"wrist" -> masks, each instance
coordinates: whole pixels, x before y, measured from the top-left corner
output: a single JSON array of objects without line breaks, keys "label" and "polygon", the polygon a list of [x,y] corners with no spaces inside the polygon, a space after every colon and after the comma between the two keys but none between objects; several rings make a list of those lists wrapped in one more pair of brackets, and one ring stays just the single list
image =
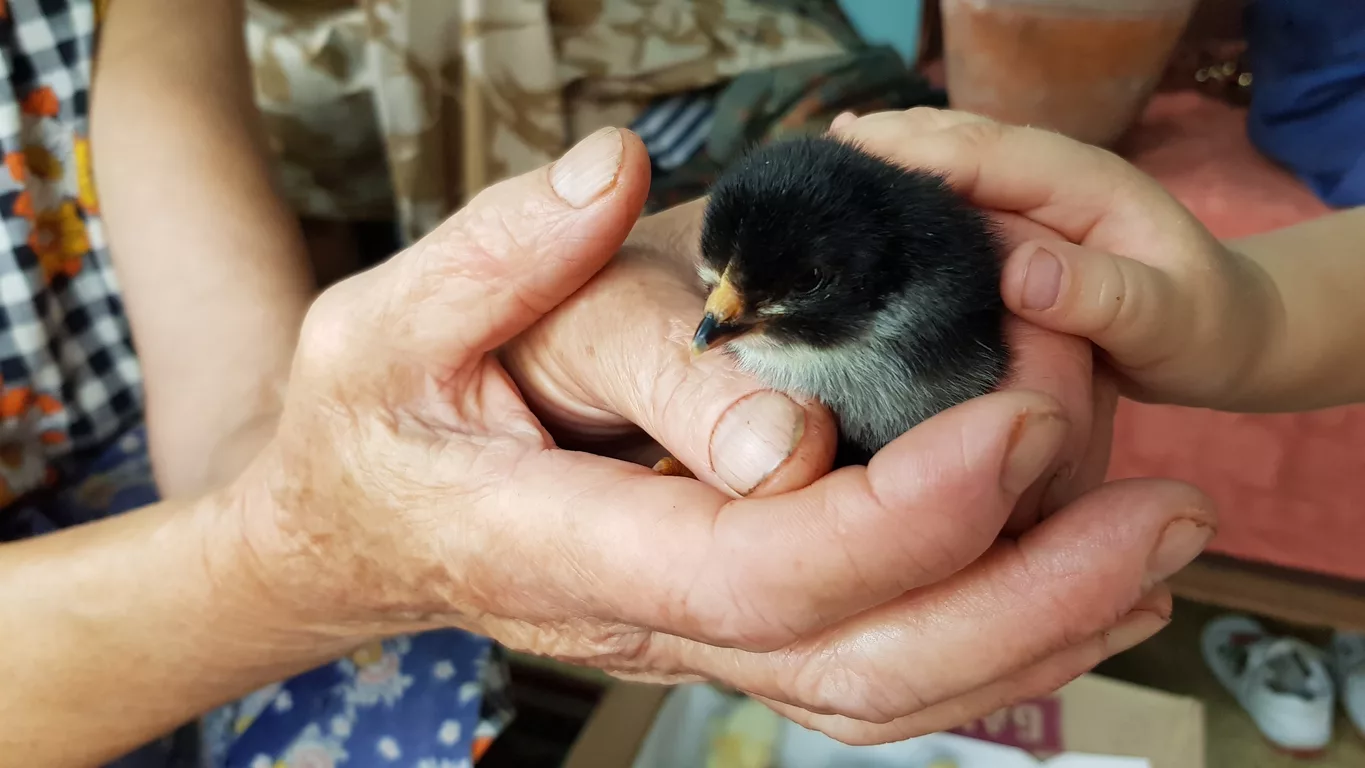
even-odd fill
[{"label": "wrist", "polygon": [[237,623],[270,645],[284,658],[300,652],[319,661],[339,656],[373,638],[372,634],[344,629],[352,626],[344,621],[344,605],[332,597],[340,591],[330,587],[327,571],[307,561],[303,547],[281,523],[288,518],[279,506],[259,459],[230,483],[207,495],[194,515],[205,566],[220,604],[233,614]]},{"label": "wrist", "polygon": [[[380,545],[372,543],[368,552],[344,526],[334,525],[342,513],[317,499],[309,487],[300,487],[296,473],[286,470],[277,442],[269,443],[238,478],[218,494],[215,506],[224,512],[209,524],[209,539],[226,577],[241,586],[239,599],[253,607],[251,621],[286,644],[330,648],[342,653],[379,638],[450,625],[434,612],[408,605],[400,574],[388,574],[370,557]],[[232,543],[226,546],[216,543],[224,539]]]},{"label": "wrist", "polygon": [[347,653],[355,641],[312,633],[279,610],[231,524],[235,500],[229,491],[171,500],[95,522],[7,545],[0,561],[0,626],[25,628],[6,637],[0,679],[5,679],[6,695],[0,697],[0,718],[7,734],[23,734],[17,756],[33,764],[101,764],[202,713],[271,682],[287,678]]},{"label": "wrist", "polygon": [[1224,246],[1234,279],[1232,296],[1235,309],[1228,314],[1228,327],[1223,337],[1229,341],[1232,352],[1222,396],[1212,406],[1219,409],[1233,411],[1252,411],[1271,410],[1285,388],[1284,375],[1291,367],[1286,359],[1287,321],[1283,297],[1270,271],[1252,256],[1237,248]]},{"label": "wrist", "polygon": [[1283,296],[1273,274],[1253,256],[1238,248],[1225,247],[1238,280],[1234,281],[1238,310],[1233,313],[1233,327],[1229,336],[1237,341],[1237,350],[1226,395],[1219,407],[1227,411],[1274,411],[1290,384],[1287,378],[1294,371],[1287,344],[1289,329]]}]

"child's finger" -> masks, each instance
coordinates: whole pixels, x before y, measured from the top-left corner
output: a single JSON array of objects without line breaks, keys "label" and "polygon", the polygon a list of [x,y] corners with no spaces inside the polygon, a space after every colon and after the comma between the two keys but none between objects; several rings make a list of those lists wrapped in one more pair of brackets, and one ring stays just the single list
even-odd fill
[{"label": "child's finger", "polygon": [[1139,261],[1062,241],[1036,241],[1023,244],[1007,259],[1002,280],[1002,295],[1010,309],[1030,322],[1052,330],[1087,338],[1108,352],[1117,363],[1128,368],[1140,368],[1168,358],[1177,352],[1190,330],[1190,318],[1184,316],[1176,285],[1167,274]]}]

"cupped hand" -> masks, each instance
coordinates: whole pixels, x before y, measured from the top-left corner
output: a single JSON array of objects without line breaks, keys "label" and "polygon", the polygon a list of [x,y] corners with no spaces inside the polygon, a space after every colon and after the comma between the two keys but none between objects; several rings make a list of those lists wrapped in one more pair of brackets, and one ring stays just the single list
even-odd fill
[{"label": "cupped hand", "polygon": [[862,467],[844,468],[791,492],[741,498],[696,480],[661,476],[639,465],[557,447],[494,353],[586,284],[626,239],[646,192],[648,165],[641,142],[627,132],[603,131],[586,140],[556,164],[489,188],[427,238],[377,268],[327,290],[306,317],[277,436],[229,491],[240,511],[222,537],[250,549],[265,614],[320,637],[364,638],[452,625],[487,634],[507,646],[650,680],[715,679],[761,697],[797,719],[849,741],[884,741],[959,722],[1012,699],[1045,691],[1159,629],[1170,606],[1160,582],[1198,553],[1212,525],[1207,500],[1185,485],[1146,480],[1106,486],[1068,505],[1014,541],[996,541],[1002,522],[1054,463],[1070,430],[1069,413],[1055,397],[1023,388],[981,397],[924,422]]},{"label": "cupped hand", "polygon": [[691,359],[686,346],[701,314],[704,298],[695,271],[696,238],[701,216],[701,205],[690,204],[641,220],[612,261],[580,290],[505,346],[499,355],[529,404],[561,446],[580,448],[649,464],[666,454],[676,457],[702,481],[736,496],[767,495],[805,486],[830,470],[837,429],[829,411],[820,402],[773,391],[720,354]]},{"label": "cupped hand", "polygon": [[[772,391],[722,353],[691,359],[687,345],[703,310],[705,292],[696,274],[704,200],[698,200],[640,220],[616,257],[579,291],[503,348],[501,357],[529,404],[560,444],[650,463],[666,452],[680,459],[703,481],[735,495],[767,495],[802,487],[830,470],[837,430],[828,411],[817,402]],[[1070,427],[1062,448],[1015,508],[1008,530],[1015,533],[1085,491],[1096,488],[1105,475],[1116,394],[1112,381],[1092,379],[1090,347],[1082,341],[1010,318],[1009,332],[1016,359],[1009,387],[1048,394],[1060,404]]]},{"label": "cupped hand", "polygon": [[840,115],[831,131],[905,165],[939,172],[972,202],[995,213],[1013,240],[1014,250],[1005,267],[1001,290],[1008,306],[1021,317],[1043,327],[1088,338],[1103,350],[1123,394],[1135,399],[1215,407],[1232,403],[1263,352],[1274,317],[1273,287],[1254,263],[1228,250],[1154,180],[1110,152],[1040,129],[1010,126],[964,112],[921,108],[863,116]]}]

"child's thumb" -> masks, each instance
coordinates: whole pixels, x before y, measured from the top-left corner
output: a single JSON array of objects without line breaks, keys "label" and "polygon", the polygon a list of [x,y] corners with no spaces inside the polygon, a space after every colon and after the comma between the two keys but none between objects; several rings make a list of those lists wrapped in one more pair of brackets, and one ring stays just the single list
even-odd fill
[{"label": "child's thumb", "polygon": [[1169,356],[1181,343],[1183,316],[1175,284],[1167,274],[1139,261],[1059,240],[1027,242],[1008,257],[1002,279],[1002,295],[1009,309],[1034,324],[1063,333],[1085,337],[1108,352],[1120,365],[1139,368]]}]

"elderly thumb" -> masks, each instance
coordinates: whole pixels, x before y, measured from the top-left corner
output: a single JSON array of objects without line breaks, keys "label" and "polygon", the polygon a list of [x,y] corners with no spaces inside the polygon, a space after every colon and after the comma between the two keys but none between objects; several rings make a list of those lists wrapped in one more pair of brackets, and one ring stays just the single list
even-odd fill
[{"label": "elderly thumb", "polygon": [[1017,315],[1043,328],[1089,339],[1122,365],[1137,367],[1165,355],[1178,344],[1185,325],[1175,284],[1165,272],[1133,259],[1057,240],[1027,242],[1015,250],[1006,261],[1002,278],[1002,295],[1008,307]]},{"label": "elderly thumb", "polygon": [[539,320],[585,284],[612,259],[638,217],[649,187],[649,162],[643,143],[630,132],[607,127],[585,138],[554,163],[492,185],[478,193],[468,204],[423,238],[380,268],[379,284],[365,283],[357,305],[375,307],[381,316],[373,326],[382,333],[384,347],[443,365],[494,350]]}]

